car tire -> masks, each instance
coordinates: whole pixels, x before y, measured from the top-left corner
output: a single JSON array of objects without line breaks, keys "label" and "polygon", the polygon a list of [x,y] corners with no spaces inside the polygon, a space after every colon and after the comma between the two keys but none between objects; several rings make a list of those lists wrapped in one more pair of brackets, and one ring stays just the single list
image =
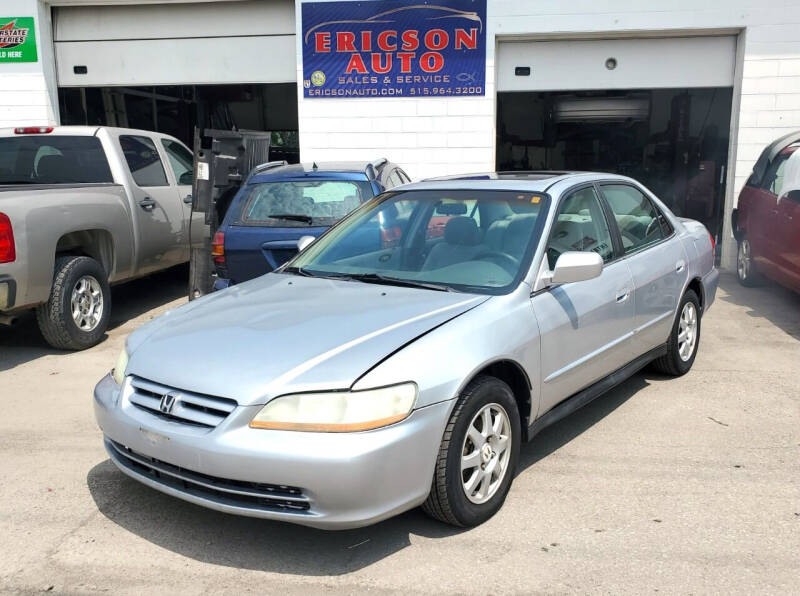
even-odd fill
[{"label": "car tire", "polygon": [[680,302],[672,331],[666,345],[667,353],[654,361],[652,366],[656,371],[673,376],[681,376],[685,374],[691,369],[699,347],[701,324],[701,310],[698,295],[692,290],[687,290]]},{"label": "car tire", "polygon": [[[422,507],[428,515],[445,523],[461,527],[476,526],[489,519],[500,509],[512,484],[519,456],[521,436],[521,426],[517,405],[512,391],[506,383],[494,377],[480,376],[468,384],[460,395],[446,427],[436,462],[430,494]],[[486,430],[486,411],[491,421],[491,430]]]},{"label": "car tire", "polygon": [[50,299],[36,308],[37,323],[46,342],[55,348],[65,350],[82,350],[96,345],[102,338],[108,326],[111,304],[110,290],[105,271],[99,263],[91,258],[83,256],[65,256],[56,258]]},{"label": "car tire", "polygon": [[763,281],[756,268],[755,263],[752,257],[752,247],[750,241],[744,236],[738,241],[737,256],[737,278],[740,284],[746,287],[755,287],[761,284]]}]

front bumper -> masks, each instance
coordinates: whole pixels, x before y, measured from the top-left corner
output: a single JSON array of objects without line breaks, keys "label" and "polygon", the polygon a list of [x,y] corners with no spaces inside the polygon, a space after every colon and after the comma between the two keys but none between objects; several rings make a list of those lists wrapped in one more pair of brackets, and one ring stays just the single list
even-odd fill
[{"label": "front bumper", "polygon": [[429,493],[436,456],[453,401],[446,401],[416,410],[404,421],[385,428],[360,433],[312,433],[250,429],[248,423],[262,406],[239,406],[214,429],[201,428],[160,418],[131,404],[109,374],[94,389],[94,409],[110,457],[122,472],[151,487],[176,497],[223,512],[290,522],[325,529],[345,529],[371,524],[421,504]]}]

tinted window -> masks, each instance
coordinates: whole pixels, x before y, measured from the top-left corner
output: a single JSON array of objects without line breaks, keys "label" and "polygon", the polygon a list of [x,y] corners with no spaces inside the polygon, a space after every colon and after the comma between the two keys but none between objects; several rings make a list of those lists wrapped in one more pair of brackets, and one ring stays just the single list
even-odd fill
[{"label": "tinted window", "polygon": [[291,227],[317,225],[331,225],[346,215],[361,204],[362,200],[358,185],[348,181],[332,181],[305,180],[299,181],[261,183],[253,186],[243,211],[242,220],[248,222],[257,222],[261,225],[277,227]]},{"label": "tinted window", "polygon": [[644,194],[634,187],[626,185],[602,185],[602,191],[610,206],[616,220],[625,253],[630,253],[664,238],[664,231],[661,221],[663,217],[656,209],[651,201]]},{"label": "tinted window", "polygon": [[550,269],[554,268],[558,257],[565,252],[572,251],[591,251],[599,253],[604,261],[609,263],[613,258],[613,246],[609,229],[598,198],[593,188],[590,187],[576,191],[562,202],[554,222],[547,248],[547,253]]},{"label": "tinted window", "polygon": [[0,139],[0,184],[111,183],[113,180],[105,154],[99,139],[92,136],[71,136],[20,135]]},{"label": "tinted window", "polygon": [[765,190],[779,197],[783,189],[784,177],[786,164],[789,158],[800,146],[800,144],[793,144],[786,148],[777,155],[770,164],[763,179],[761,187]]},{"label": "tinted window", "polygon": [[168,184],[164,168],[154,143],[151,138],[140,136],[125,136],[119,138],[121,148],[135,182],[139,187],[164,186]]},{"label": "tinted window", "polygon": [[181,185],[188,185],[192,184],[193,170],[193,156],[184,146],[177,142],[167,139],[162,139],[162,145],[167,153],[169,162],[175,177],[177,183]]}]

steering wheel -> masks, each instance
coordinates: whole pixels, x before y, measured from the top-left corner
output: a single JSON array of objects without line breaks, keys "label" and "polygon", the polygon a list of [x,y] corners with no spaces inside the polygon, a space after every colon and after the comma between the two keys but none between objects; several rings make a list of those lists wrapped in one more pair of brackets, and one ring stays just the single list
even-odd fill
[{"label": "steering wheel", "polygon": [[519,265],[519,260],[507,253],[499,251],[485,251],[474,257],[474,260],[488,260],[496,263],[513,275],[516,271]]}]

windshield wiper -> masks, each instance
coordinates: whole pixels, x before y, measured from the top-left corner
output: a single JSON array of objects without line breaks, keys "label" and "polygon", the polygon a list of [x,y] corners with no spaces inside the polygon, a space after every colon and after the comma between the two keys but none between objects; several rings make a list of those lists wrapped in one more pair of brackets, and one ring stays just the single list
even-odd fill
[{"label": "windshield wiper", "polygon": [[313,220],[312,217],[307,215],[301,214],[271,214],[266,217],[269,219],[275,219],[293,221],[302,222],[311,225]]},{"label": "windshield wiper", "polygon": [[341,279],[350,279],[367,283],[371,283],[428,289],[432,290],[449,292],[454,290],[448,286],[441,284],[391,277],[376,273],[355,273],[343,275]]},{"label": "windshield wiper", "polygon": [[290,267],[286,267],[278,271],[282,273],[287,273],[294,274],[307,277],[316,277],[316,275],[309,271],[301,267],[292,266]]}]

